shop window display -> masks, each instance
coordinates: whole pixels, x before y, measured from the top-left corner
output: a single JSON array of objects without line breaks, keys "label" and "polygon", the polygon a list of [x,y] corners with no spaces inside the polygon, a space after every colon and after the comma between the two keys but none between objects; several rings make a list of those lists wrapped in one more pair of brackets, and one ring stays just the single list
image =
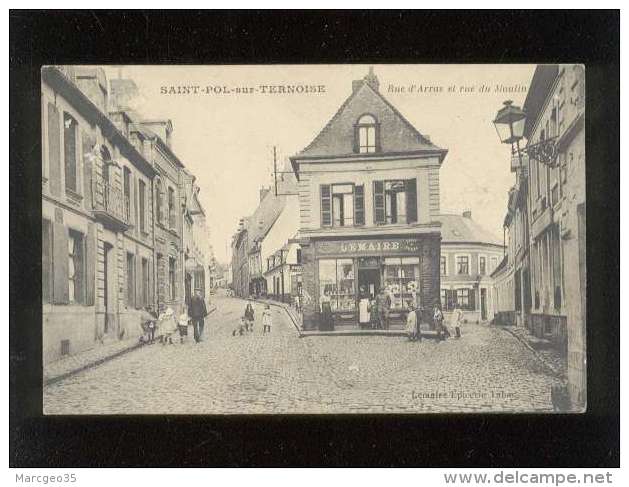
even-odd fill
[{"label": "shop window display", "polygon": [[411,304],[416,305],[419,292],[419,257],[408,257],[406,258],[386,258],[384,275],[385,281],[385,286],[391,297],[392,305],[392,309],[408,309]]},{"label": "shop window display", "polygon": [[353,311],[356,307],[354,284],[355,276],[354,267],[352,259],[325,259],[319,261],[319,274],[320,296],[328,295],[330,297],[331,311]]}]

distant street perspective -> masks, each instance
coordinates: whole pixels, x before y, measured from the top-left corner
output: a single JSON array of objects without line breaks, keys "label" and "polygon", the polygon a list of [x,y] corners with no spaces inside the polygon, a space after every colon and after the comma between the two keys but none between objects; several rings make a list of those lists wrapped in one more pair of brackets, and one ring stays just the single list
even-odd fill
[{"label": "distant street perspective", "polygon": [[[283,308],[273,307],[273,328],[270,334],[263,334],[261,322],[256,322],[251,333],[233,336],[246,304],[244,300],[219,295],[215,299],[217,311],[207,321],[205,339],[197,345],[191,337],[184,343],[146,346],[44,388],[45,414],[207,414],[332,413],[476,412],[481,411],[511,412],[525,409],[541,412],[553,410],[549,393],[553,378],[521,343],[506,331],[485,325],[469,325],[462,330],[462,336],[459,340],[410,342],[404,337],[342,336],[331,339],[317,336],[300,338],[294,325]],[[265,306],[256,303],[255,314],[261,314]]]}]

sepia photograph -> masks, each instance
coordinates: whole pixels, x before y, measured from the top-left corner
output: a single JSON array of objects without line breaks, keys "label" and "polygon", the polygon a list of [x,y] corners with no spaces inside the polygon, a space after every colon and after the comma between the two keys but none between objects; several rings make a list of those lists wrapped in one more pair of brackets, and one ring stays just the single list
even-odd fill
[{"label": "sepia photograph", "polygon": [[43,413],[47,415],[458,413],[580,413],[586,411],[586,253],[585,66],[578,64],[331,64],[323,65],[48,65],[41,68],[42,286]]}]

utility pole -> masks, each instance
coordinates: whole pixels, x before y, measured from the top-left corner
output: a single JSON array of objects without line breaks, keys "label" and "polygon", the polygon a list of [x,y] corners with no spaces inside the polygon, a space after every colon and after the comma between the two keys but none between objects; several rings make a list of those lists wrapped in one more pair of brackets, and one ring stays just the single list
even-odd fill
[{"label": "utility pole", "polygon": [[273,155],[274,175],[274,184],[275,194],[276,198],[278,196],[277,179],[277,169],[276,150],[276,146],[273,146]]}]

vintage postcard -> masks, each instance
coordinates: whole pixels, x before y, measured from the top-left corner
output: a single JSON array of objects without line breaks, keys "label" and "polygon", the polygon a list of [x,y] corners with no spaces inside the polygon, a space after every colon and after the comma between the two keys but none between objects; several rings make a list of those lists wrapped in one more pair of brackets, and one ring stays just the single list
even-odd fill
[{"label": "vintage postcard", "polygon": [[48,415],[202,414],[503,413],[585,412],[586,408],[586,314],[585,69],[583,65],[340,65],[46,66],[41,69],[42,204],[43,410]]}]

